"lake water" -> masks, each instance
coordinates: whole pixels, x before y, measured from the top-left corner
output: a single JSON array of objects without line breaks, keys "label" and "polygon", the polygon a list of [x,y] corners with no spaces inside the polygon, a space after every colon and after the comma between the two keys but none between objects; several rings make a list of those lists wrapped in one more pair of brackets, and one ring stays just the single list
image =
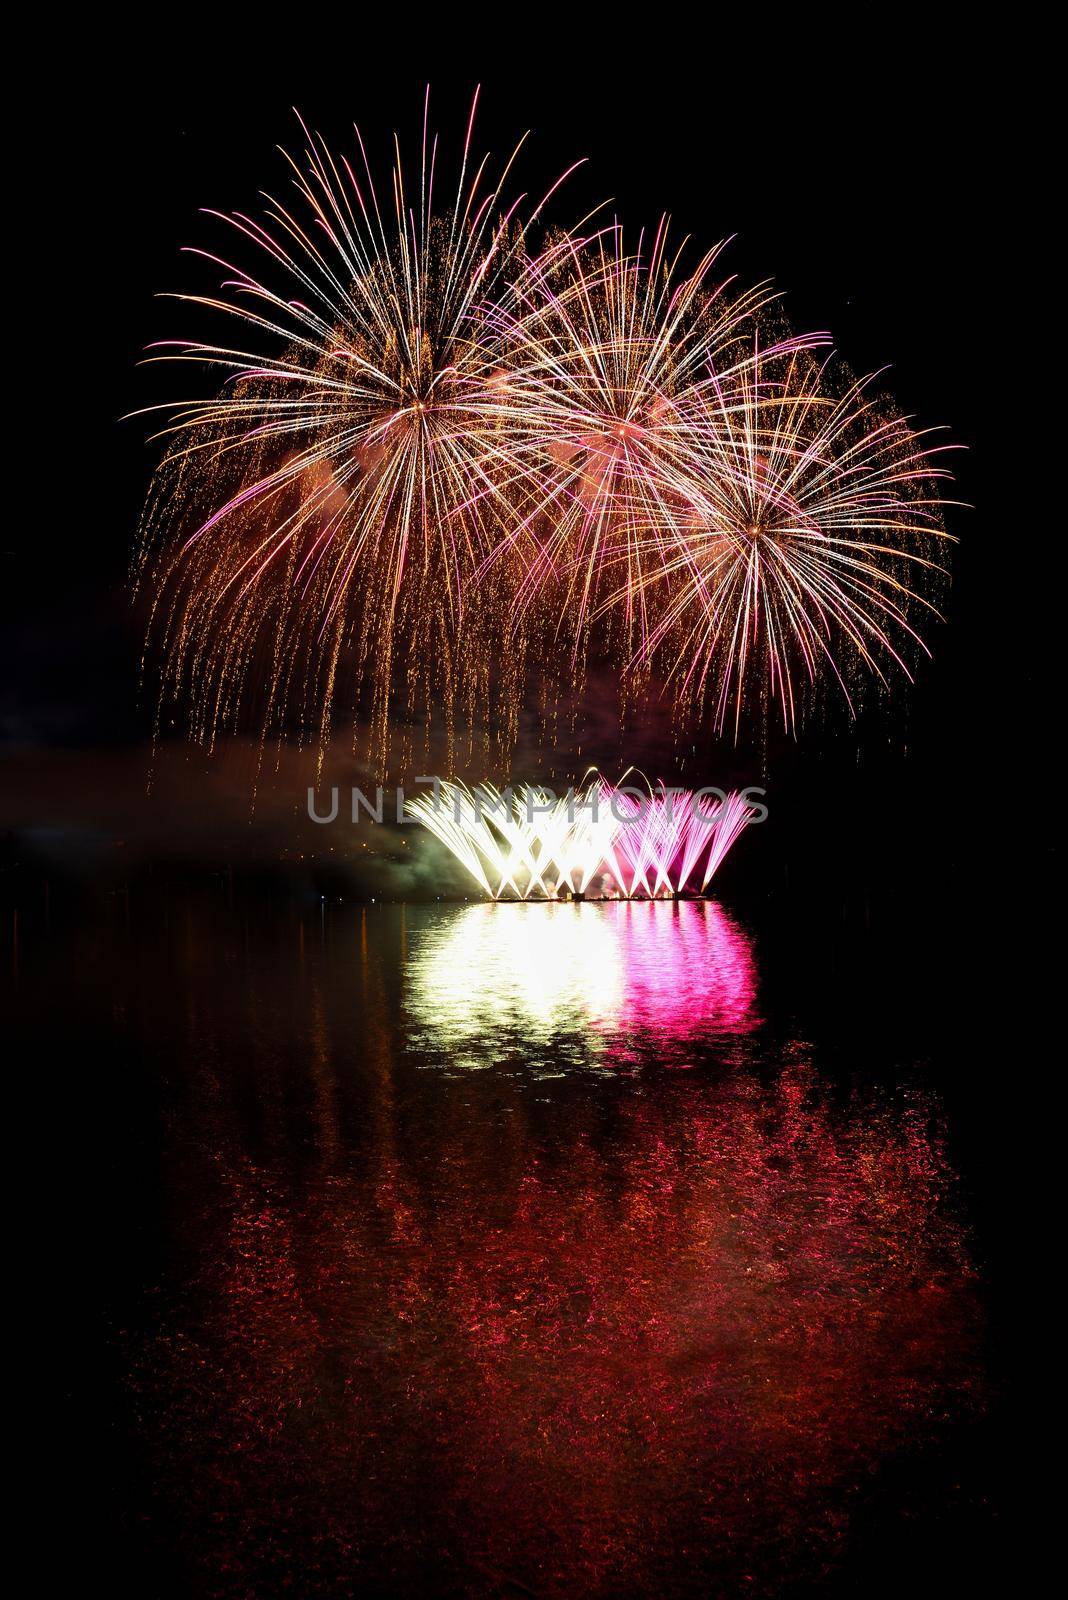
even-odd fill
[{"label": "lake water", "polygon": [[26,1007],[57,1010],[71,1088],[105,1127],[89,1210],[108,1366],[109,1467],[122,1541],[145,1595],[651,1595],[875,1593],[874,1575],[946,1570],[984,1515],[973,1465],[987,1447],[990,1386],[984,1248],[959,1158],[960,1065],[941,1060],[922,1004],[926,971],[882,973],[880,994],[860,993],[849,928],[821,955],[819,927],[794,944],[712,902],[636,904],[230,907],[223,896],[131,910],[128,904],[39,938],[23,930],[15,985]]}]

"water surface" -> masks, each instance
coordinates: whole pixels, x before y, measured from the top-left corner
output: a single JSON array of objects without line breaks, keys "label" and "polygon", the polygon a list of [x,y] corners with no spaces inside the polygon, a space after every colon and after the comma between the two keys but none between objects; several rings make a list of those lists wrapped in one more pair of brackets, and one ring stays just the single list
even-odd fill
[{"label": "water surface", "polygon": [[[157,1592],[213,1595],[674,1595],[807,1593],[862,1565],[875,1493],[887,1518],[939,1519],[946,1491],[938,1467],[984,1413],[981,1289],[938,1085],[915,1062],[854,1059],[854,1044],[808,1038],[779,1001],[755,932],[715,902],[594,905],[321,906],[267,915],[180,903],[140,930],[122,917],[64,947],[77,972],[66,1019],[81,1039],[106,1039],[132,1179],[108,1321],[125,1437],[127,1528]],[[48,956],[24,954],[23,989],[47,982]]]}]

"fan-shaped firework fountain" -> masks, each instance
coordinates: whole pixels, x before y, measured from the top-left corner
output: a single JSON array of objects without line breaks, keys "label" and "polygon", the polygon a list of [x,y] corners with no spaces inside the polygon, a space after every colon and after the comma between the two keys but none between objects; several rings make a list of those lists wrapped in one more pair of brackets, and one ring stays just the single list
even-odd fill
[{"label": "fan-shaped firework fountain", "polygon": [[473,787],[447,782],[411,803],[409,811],[451,851],[490,898],[543,899],[578,898],[593,890],[612,898],[653,898],[705,891],[729,849],[754,816],[754,808],[742,794],[660,788],[647,792],[634,787],[610,786],[600,778],[561,797],[534,785],[501,791],[489,784]]}]

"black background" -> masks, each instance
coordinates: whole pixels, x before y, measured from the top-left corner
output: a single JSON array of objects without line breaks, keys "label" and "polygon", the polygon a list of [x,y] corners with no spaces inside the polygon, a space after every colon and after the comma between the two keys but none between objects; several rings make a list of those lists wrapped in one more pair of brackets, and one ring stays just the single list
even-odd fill
[{"label": "black background", "polygon": [[[14,775],[53,750],[76,754],[90,787],[107,754],[144,745],[149,719],[136,691],[140,626],[123,593],[132,537],[154,457],[141,424],[117,419],[162,393],[134,366],[145,343],[174,332],[173,310],[153,296],[187,281],[179,246],[204,242],[202,206],[243,209],[284,179],[274,144],[298,145],[293,105],[335,144],[358,118],[382,164],[393,128],[414,145],[429,80],[433,121],[456,145],[475,83],[483,83],[477,142],[501,156],[531,127],[521,176],[538,190],[578,156],[589,157],[563,212],[610,197],[628,229],[654,222],[663,209],[702,245],[734,233],[727,260],[743,282],[774,276],[796,327],[829,328],[854,371],[890,366],[893,393],[921,426],[945,423],[961,446],[951,530],[960,537],[947,616],[916,689],[892,718],[816,730],[772,756],[769,783],[785,820],[759,871],[771,895],[789,865],[794,888],[829,872],[846,892],[861,879],[887,902],[887,938],[910,937],[944,971],[945,1005],[931,1026],[956,1029],[973,1206],[995,1292],[1001,1454],[1020,1461],[1018,1363],[1038,1318],[1030,1257],[1039,1207],[1034,1127],[1046,1118],[1048,1060],[1031,1039],[1051,978],[1033,905],[1054,867],[1060,807],[1052,785],[1048,603],[1055,597],[1057,417],[1035,401],[1028,364],[1056,326],[1033,258],[1047,191],[1032,182],[1046,147],[1032,115],[1043,108],[1025,37],[933,36],[931,19],[895,15],[860,35],[853,20],[791,28],[763,14],[727,28],[717,16],[683,22],[677,13],[455,17],[431,31],[415,10],[391,17],[250,19],[239,37],[221,39],[212,20],[179,16],[164,29],[139,23],[113,35],[97,23],[41,47],[11,176],[19,219],[10,338],[21,345],[26,446],[8,468],[29,497],[4,538],[6,763]],[[67,1356],[43,1381],[57,1407],[42,1467],[74,1568],[116,1558],[96,1507],[93,1461],[108,1425],[109,1389],[98,1387],[90,1241],[78,1228],[57,1259],[47,1251],[96,1184],[118,1182],[93,1159],[94,1107],[83,1089],[50,1140],[49,1170],[60,1174],[55,1200],[41,1200],[47,1288],[60,1272]],[[993,1552],[959,1549],[960,1527],[931,1531],[933,1566],[973,1577]],[[1004,1504],[996,1519],[1011,1563],[1026,1558],[1035,1524],[1015,1522]],[[955,900],[953,948],[944,947],[941,907]],[[842,1592],[877,1592],[871,1570]],[[1020,1087],[1006,1105],[1004,1079]]]}]

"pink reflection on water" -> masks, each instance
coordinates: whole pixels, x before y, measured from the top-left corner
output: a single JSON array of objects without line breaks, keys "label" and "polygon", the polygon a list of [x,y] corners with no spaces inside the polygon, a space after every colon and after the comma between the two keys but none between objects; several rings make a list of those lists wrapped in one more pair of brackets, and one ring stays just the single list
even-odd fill
[{"label": "pink reflection on water", "polygon": [[717,904],[710,902],[646,902],[624,902],[612,907],[622,972],[622,997],[612,1029],[643,1028],[681,1038],[707,1032],[744,1033],[755,1027],[755,970],[750,939]]}]

